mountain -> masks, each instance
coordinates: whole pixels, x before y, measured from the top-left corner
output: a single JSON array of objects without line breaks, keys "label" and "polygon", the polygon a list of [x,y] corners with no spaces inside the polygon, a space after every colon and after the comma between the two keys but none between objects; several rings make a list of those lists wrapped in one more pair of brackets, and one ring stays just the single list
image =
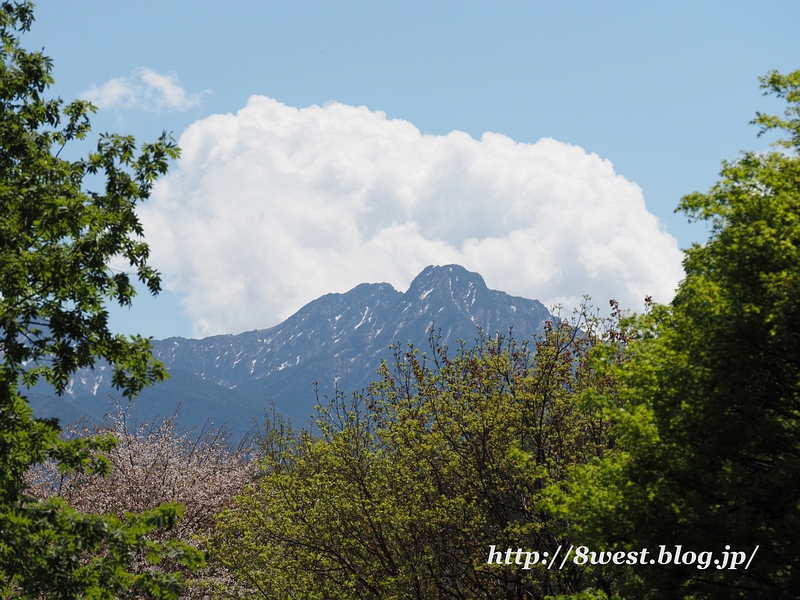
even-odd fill
[{"label": "mountain", "polygon": [[[428,350],[431,326],[441,333],[441,343],[454,347],[459,338],[471,343],[478,335],[478,326],[491,335],[495,330],[505,334],[512,326],[515,337],[526,338],[541,331],[550,314],[540,302],[489,289],[481,276],[457,265],[429,266],[413,280],[405,294],[386,283],[360,285],[343,294],[333,293],[318,298],[275,327],[232,335],[219,335],[197,340],[177,337],[153,342],[154,353],[170,371],[171,380],[142,392],[132,413],[141,420],[172,413],[180,401],[184,423],[226,422],[237,432],[248,429],[273,398],[278,411],[305,424],[316,403],[312,382],[317,382],[320,396],[334,394],[335,388],[347,392],[361,390],[377,378],[376,373],[382,359],[392,360],[390,345],[412,343],[423,351]],[[78,373],[70,385],[64,406],[71,416],[81,410],[92,419],[106,411],[109,371],[100,369]],[[30,397],[37,414],[54,406],[52,397],[38,390]]]}]

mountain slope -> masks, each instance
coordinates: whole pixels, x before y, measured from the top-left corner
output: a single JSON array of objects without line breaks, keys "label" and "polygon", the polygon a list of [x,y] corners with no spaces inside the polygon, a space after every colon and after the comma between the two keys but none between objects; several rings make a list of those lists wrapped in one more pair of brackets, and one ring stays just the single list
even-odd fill
[{"label": "mountain slope", "polygon": [[[194,423],[224,418],[238,431],[249,427],[272,398],[282,413],[305,422],[316,402],[313,383],[317,381],[320,394],[330,395],[337,389],[347,392],[360,390],[375,380],[381,359],[391,360],[390,344],[411,344],[427,351],[431,326],[441,333],[441,343],[453,346],[459,338],[472,343],[481,327],[485,333],[513,331],[516,338],[526,338],[540,331],[550,314],[541,303],[489,289],[481,276],[457,265],[429,266],[413,280],[405,294],[386,284],[362,284],[343,294],[328,294],[308,304],[276,327],[233,335],[222,335],[200,339],[170,338],[153,343],[154,353],[176,377],[174,384],[163,384],[143,393],[136,405],[159,409],[164,415],[171,396],[173,406],[181,400],[185,422]],[[108,385],[99,379],[108,374],[99,371],[79,373],[70,389],[73,404],[85,405],[88,412],[99,412],[91,398],[104,397]]]}]

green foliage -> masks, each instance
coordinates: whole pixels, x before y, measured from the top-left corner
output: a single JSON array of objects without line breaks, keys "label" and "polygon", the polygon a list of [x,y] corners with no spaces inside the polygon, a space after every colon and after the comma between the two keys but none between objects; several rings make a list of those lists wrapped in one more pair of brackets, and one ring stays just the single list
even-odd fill
[{"label": "green foliage", "polygon": [[598,579],[591,570],[571,566],[548,571],[541,563],[526,571],[519,565],[488,565],[489,546],[554,553],[559,544],[571,544],[561,533],[566,528],[539,505],[549,483],[562,481],[570,467],[606,453],[609,423],[597,411],[579,405],[580,392],[589,388],[608,391],[609,381],[598,379],[588,364],[588,350],[598,343],[597,321],[591,320],[581,329],[565,322],[554,324],[536,344],[535,353],[509,339],[481,337],[476,348],[460,347],[453,358],[433,342],[431,356],[397,349],[393,369],[384,364],[381,380],[364,396],[356,395],[349,401],[340,395],[319,413],[316,436],[305,430],[296,434],[282,422],[269,423],[264,442],[263,474],[218,521],[219,533],[213,555],[226,564],[253,593],[266,597],[329,598],[501,598],[540,598],[559,593],[572,593],[596,586],[611,589],[613,574]]},{"label": "green foliage", "polygon": [[4,597],[36,597],[43,593],[52,598],[115,598],[117,592],[129,589],[146,591],[158,597],[176,597],[181,587],[180,578],[172,574],[153,571],[137,574],[130,573],[128,568],[132,554],[141,553],[148,555],[151,562],[156,565],[166,556],[199,567],[200,559],[193,550],[180,543],[157,544],[148,540],[148,534],[155,530],[174,527],[183,509],[174,504],[163,505],[156,510],[136,515],[130,514],[123,520],[111,515],[84,514],[70,508],[57,496],[43,503],[28,502],[21,509],[3,513],[3,560],[4,584],[0,591]]},{"label": "green foliage", "polygon": [[[74,371],[103,359],[114,367],[113,382],[126,395],[136,395],[143,386],[165,378],[163,366],[151,357],[149,340],[112,335],[107,328],[106,301],[129,305],[135,293],[128,274],[109,269],[111,260],[127,262],[153,294],[159,290],[158,274],[147,265],[148,247],[141,241],[142,229],[133,209],[149,196],[154,181],[167,170],[167,162],[179,154],[172,140],[164,135],[155,144],[144,145],[137,156],[133,138],[113,135],[101,135],[96,152],[74,163],[58,157],[67,142],[84,139],[89,131],[88,114],[95,109],[87,103],[44,99],[44,91],[52,84],[51,61],[40,53],[22,50],[19,38],[33,22],[32,6],[28,1],[0,3],[0,383],[0,582],[4,596],[70,598],[110,598],[120,590],[135,587],[162,597],[174,597],[180,582],[172,575],[155,571],[133,576],[125,570],[134,552],[147,552],[155,564],[164,556],[172,556],[189,565],[198,565],[203,559],[193,548],[180,544],[156,545],[148,541],[148,532],[173,525],[181,509],[169,504],[147,513],[120,518],[78,513],[57,499],[42,503],[27,497],[23,475],[29,467],[51,459],[59,462],[62,469],[106,473],[109,463],[96,453],[109,450],[115,442],[107,437],[61,440],[57,422],[35,419],[19,389],[44,378],[62,393]],[[102,193],[84,191],[82,181],[88,174],[106,182]]]},{"label": "green foliage", "polygon": [[686,276],[670,306],[653,306],[651,313],[629,322],[637,337],[624,351],[627,360],[617,366],[598,357],[601,369],[620,383],[619,397],[605,399],[607,410],[616,415],[618,451],[591,465],[579,468],[569,494],[563,494],[563,510],[578,518],[577,528],[589,543],[634,548],[682,545],[684,550],[721,552],[727,544],[735,551],[757,552],[748,570],[656,566],[639,572],[654,598],[797,598],[800,587],[800,330],[800,161],[796,152],[800,147],[800,71],[784,76],[774,72],[762,79],[763,88],[788,100],[787,119],[759,114],[755,120],[764,130],[780,128],[790,135],[778,144],[794,153],[745,153],[736,161],[723,163],[720,181],[707,193],[686,195],[678,208],[692,218],[711,222],[710,241],[687,250],[685,261]]},{"label": "green foliage", "polygon": [[789,134],[790,138],[777,141],[775,145],[789,149],[795,149],[800,148],[800,71],[795,71],[784,76],[776,71],[772,71],[765,76],[761,78],[762,89],[766,89],[765,94],[773,94],[779,98],[785,98],[788,105],[785,111],[785,119],[775,115],[767,115],[757,112],[755,118],[751,123],[760,125],[760,136],[768,131],[777,129]]}]

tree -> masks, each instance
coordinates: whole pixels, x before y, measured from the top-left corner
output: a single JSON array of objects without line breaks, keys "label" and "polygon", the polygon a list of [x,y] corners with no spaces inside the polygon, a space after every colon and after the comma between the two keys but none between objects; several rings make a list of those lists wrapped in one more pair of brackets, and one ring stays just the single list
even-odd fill
[{"label": "tree", "polygon": [[[601,574],[569,564],[563,569],[546,569],[538,553],[530,565],[505,563],[506,549],[554,554],[560,544],[572,543],[542,504],[542,494],[548,483],[562,480],[570,466],[606,453],[608,423],[598,411],[578,410],[579,393],[590,386],[606,389],[588,367],[588,350],[601,339],[595,321],[568,324],[559,320],[537,341],[535,352],[509,339],[480,337],[476,347],[460,346],[454,358],[433,342],[431,356],[397,349],[394,368],[384,365],[379,382],[364,396],[357,394],[349,401],[340,394],[320,411],[316,436],[307,430],[296,434],[280,422],[268,425],[261,478],[218,518],[219,535],[211,553],[226,562],[236,576],[263,597],[343,598],[543,598],[556,593],[573,593],[588,587],[611,590],[614,573]],[[501,549],[503,565],[489,559],[491,546]]]},{"label": "tree", "polygon": [[[181,583],[175,575],[153,569],[133,575],[128,569],[133,553],[144,552],[154,565],[167,555],[188,566],[197,566],[204,560],[198,551],[181,543],[156,544],[147,539],[148,532],[174,525],[182,509],[173,503],[136,515],[114,516],[83,513],[67,507],[59,497],[39,503],[27,493],[24,475],[29,468],[49,460],[57,461],[61,470],[105,474],[110,464],[96,452],[110,450],[115,442],[108,436],[62,440],[57,421],[34,418],[21,390],[44,378],[61,394],[75,370],[104,359],[114,367],[113,383],[128,397],[137,394],[143,386],[165,378],[163,366],[152,358],[149,341],[141,337],[126,338],[109,332],[105,305],[111,300],[128,306],[136,292],[128,274],[110,269],[110,260],[126,261],[153,294],[159,291],[159,275],[147,264],[148,246],[141,240],[142,230],[134,209],[137,203],[148,198],[154,181],[167,170],[168,161],[178,156],[178,149],[165,134],[154,144],[145,144],[137,156],[133,138],[102,134],[95,151],[84,160],[66,161],[58,155],[69,141],[84,139],[90,130],[88,115],[95,109],[88,103],[44,99],[44,92],[52,83],[50,58],[20,47],[20,37],[33,23],[32,3],[26,1],[0,3],[0,266],[0,549],[0,589],[4,597],[111,597],[121,589],[140,588],[162,597],[174,597]],[[88,174],[106,181],[103,192],[84,191],[83,180]]]},{"label": "tree", "polygon": [[[228,431],[218,428],[178,429],[175,424],[178,414],[158,420],[135,425],[130,418],[130,405],[123,406],[118,401],[114,410],[102,425],[82,423],[67,426],[70,437],[111,436],[118,441],[117,445],[105,454],[111,464],[111,473],[107,476],[77,472],[62,473],[54,461],[39,465],[25,474],[33,495],[42,501],[55,496],[63,498],[67,505],[80,511],[115,515],[122,518],[126,513],[139,513],[153,509],[164,503],[179,503],[185,508],[182,517],[174,529],[156,531],[149,535],[151,540],[181,540],[203,551],[206,539],[214,532],[215,516],[223,510],[253,477],[256,466],[249,438],[244,436],[234,448]],[[182,569],[187,584],[180,597],[184,599],[207,597],[210,589],[234,588],[235,582],[225,568],[217,563],[194,574]],[[130,570],[135,573],[145,572],[150,566],[143,556],[135,556]]]},{"label": "tree", "polygon": [[742,552],[752,560],[748,568],[706,568],[672,563],[636,570],[654,598],[799,598],[800,591],[800,156],[800,70],[785,76],[773,71],[761,80],[766,91],[788,100],[785,118],[759,114],[754,121],[765,132],[777,128],[789,136],[777,143],[784,152],[744,153],[735,161],[722,163],[721,179],[707,194],[695,193],[683,198],[678,208],[694,219],[711,221],[709,242],[688,249],[684,264],[686,276],[670,306],[653,305],[650,314],[630,320],[637,337],[624,351],[628,361],[599,367],[620,383],[618,398],[606,398],[606,407],[616,415],[617,451],[595,464],[577,468],[569,495],[564,493],[561,506],[579,522],[579,535],[598,545],[669,550],[674,555],[677,544],[686,552],[713,551],[719,560],[723,551]]}]

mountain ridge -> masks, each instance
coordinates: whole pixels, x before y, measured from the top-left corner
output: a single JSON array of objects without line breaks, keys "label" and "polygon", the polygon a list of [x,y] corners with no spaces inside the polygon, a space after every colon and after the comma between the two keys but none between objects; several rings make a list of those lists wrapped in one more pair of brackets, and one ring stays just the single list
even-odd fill
[{"label": "mountain ridge", "polygon": [[[142,418],[156,409],[168,414],[171,394],[173,406],[181,400],[186,422],[198,423],[203,415],[218,423],[222,417],[238,432],[249,427],[273,398],[278,411],[300,421],[312,414],[316,399],[313,381],[320,395],[331,395],[337,391],[359,391],[376,379],[381,359],[392,360],[390,345],[400,342],[427,349],[431,325],[437,329],[442,344],[451,345],[461,338],[469,344],[481,329],[487,333],[513,331],[520,338],[541,332],[545,321],[553,317],[541,303],[487,288],[483,277],[458,265],[427,266],[402,293],[387,283],[361,283],[345,293],[329,293],[308,303],[284,321],[270,328],[196,339],[176,337],[153,341],[153,353],[173,375],[179,374],[182,385],[160,384],[143,392],[136,404],[144,407]],[[69,388],[70,405],[85,406],[87,414],[98,414],[98,397],[109,391],[107,367],[77,374]],[[231,409],[214,405],[214,389],[227,389],[219,394]]]}]

